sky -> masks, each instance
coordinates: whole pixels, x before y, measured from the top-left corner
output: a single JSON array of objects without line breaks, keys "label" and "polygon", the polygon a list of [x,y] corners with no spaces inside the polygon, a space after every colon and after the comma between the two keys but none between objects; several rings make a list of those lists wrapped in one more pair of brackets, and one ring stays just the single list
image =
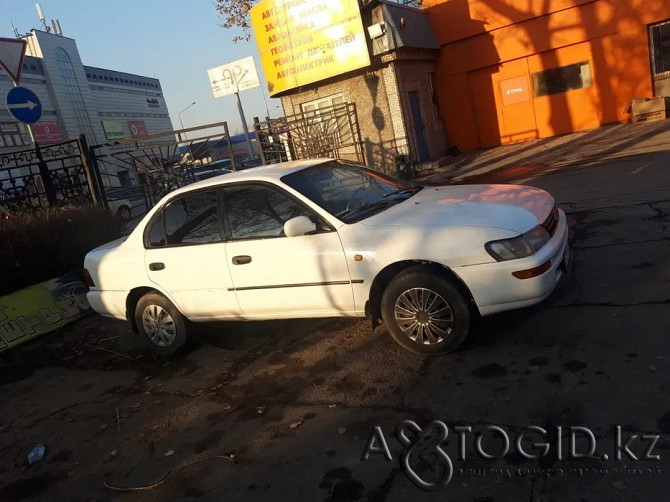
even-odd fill
[{"label": "sky", "polygon": [[[254,116],[266,117],[266,103],[272,118],[283,114],[279,99],[269,98],[254,40],[234,44],[231,39],[242,30],[225,30],[212,0],[41,0],[40,3],[49,27],[51,19],[58,19],[64,36],[75,39],[84,65],[159,78],[174,127],[180,129],[179,113],[192,103],[197,102],[180,115],[185,128],[227,120],[231,133],[242,131],[241,122],[234,95],[214,99],[206,70],[253,55],[261,81],[261,87],[241,92],[240,95],[247,123],[251,126]],[[33,29],[43,29],[33,0],[0,0],[0,37],[13,38],[12,23],[22,35]]]}]

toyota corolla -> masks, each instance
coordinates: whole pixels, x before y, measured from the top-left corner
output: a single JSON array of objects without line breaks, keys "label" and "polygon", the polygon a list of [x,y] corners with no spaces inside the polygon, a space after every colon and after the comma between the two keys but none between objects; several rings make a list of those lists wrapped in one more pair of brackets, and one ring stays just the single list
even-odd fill
[{"label": "toyota corolla", "polygon": [[527,186],[493,185],[420,186],[343,160],[320,159],[283,163],[208,179],[172,192],[156,205],[127,238],[99,247],[86,255],[85,266],[90,289],[88,299],[94,310],[105,316],[128,320],[155,351],[171,355],[185,344],[191,322],[347,316],[370,318],[374,326],[384,321],[392,338],[407,349],[428,355],[455,350],[467,337],[474,318],[539,303],[550,295],[567,269],[569,253],[567,219],[548,192]]}]

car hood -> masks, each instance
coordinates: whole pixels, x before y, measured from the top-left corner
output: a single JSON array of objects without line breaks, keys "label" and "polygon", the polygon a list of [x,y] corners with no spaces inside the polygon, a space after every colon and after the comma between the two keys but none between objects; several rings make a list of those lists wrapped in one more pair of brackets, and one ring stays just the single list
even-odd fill
[{"label": "car hood", "polygon": [[546,191],[532,187],[515,185],[457,185],[453,186],[426,186],[419,192],[405,201],[362,221],[363,225],[380,226],[474,226],[507,229],[521,234],[544,222],[549,215],[554,205],[554,199]]}]

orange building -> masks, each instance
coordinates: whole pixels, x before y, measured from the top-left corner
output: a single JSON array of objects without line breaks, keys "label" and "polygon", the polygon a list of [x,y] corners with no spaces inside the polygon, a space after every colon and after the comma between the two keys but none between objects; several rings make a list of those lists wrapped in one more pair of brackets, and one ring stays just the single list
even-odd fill
[{"label": "orange building", "polygon": [[631,119],[627,111],[633,97],[670,96],[670,0],[424,0],[423,4],[442,48],[435,75],[439,105],[451,142],[462,150],[506,144],[594,128],[607,123]]}]

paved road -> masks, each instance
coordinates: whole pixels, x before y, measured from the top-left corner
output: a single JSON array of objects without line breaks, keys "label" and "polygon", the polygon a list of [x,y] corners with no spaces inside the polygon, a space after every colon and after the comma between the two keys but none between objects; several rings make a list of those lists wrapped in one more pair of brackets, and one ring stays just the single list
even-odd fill
[{"label": "paved road", "polygon": [[[539,307],[483,319],[464,349],[455,354],[426,359],[400,349],[380,330],[373,334],[364,320],[318,320],[212,325],[199,328],[190,352],[167,361],[144,352],[124,324],[92,317],[64,333],[26,346],[0,358],[0,470],[0,500],[253,500],[398,501],[402,500],[535,501],[665,500],[670,469],[670,403],[669,394],[670,268],[669,252],[670,181],[667,154],[654,154],[540,176],[521,168],[519,175],[526,183],[550,190],[569,217],[573,255],[571,274],[548,301]],[[402,447],[393,430],[406,419],[423,426],[439,419],[452,429],[445,449],[453,464],[453,478],[437,492],[421,492],[400,469]],[[560,435],[564,452],[569,446],[569,426],[588,427],[597,442],[593,458],[556,460],[555,447]],[[544,427],[551,454],[539,460],[528,460],[514,450],[514,437],[528,425]],[[487,461],[477,457],[475,435],[491,426],[499,426],[511,440],[510,452],[501,459]],[[638,433],[629,448],[637,458],[645,453],[645,433],[662,434],[648,455],[660,455],[659,461],[615,460],[615,426],[622,426],[623,443]],[[360,459],[375,425],[384,434],[393,461],[373,453],[366,462]],[[47,457],[34,467],[25,466],[24,455],[38,441],[47,444]],[[481,448],[493,456],[502,449],[502,434],[488,429]],[[474,433],[465,435],[466,459],[460,462],[454,426],[469,426]],[[409,465],[424,478],[434,475],[413,451]],[[168,479],[153,488],[127,494],[102,486],[141,487],[161,481],[169,471]],[[493,172],[489,181],[509,180],[507,174]],[[577,450],[587,452],[589,445],[578,435]],[[542,439],[531,435],[524,446],[535,453],[530,443]]]}]

